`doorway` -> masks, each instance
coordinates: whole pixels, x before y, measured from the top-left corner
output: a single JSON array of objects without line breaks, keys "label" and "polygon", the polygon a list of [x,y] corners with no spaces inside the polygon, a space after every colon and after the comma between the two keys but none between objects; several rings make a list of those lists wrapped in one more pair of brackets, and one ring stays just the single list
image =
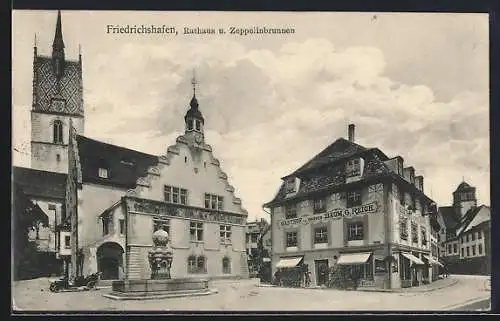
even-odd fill
[{"label": "doorway", "polygon": [[322,260],[315,260],[316,284],[317,286],[326,285],[327,282],[329,278],[329,275],[328,260],[326,259]]}]

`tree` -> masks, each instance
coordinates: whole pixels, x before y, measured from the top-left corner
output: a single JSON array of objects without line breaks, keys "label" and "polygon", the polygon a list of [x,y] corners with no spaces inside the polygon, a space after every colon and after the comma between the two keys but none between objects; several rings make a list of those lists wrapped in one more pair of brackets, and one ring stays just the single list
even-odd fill
[{"label": "tree", "polygon": [[36,243],[29,240],[29,232],[37,229],[42,224],[48,226],[48,217],[37,205],[32,203],[26,196],[21,189],[17,187],[14,194],[13,210],[13,243],[14,274],[13,277],[15,280],[29,278],[39,275],[40,269],[38,262],[38,253]]}]

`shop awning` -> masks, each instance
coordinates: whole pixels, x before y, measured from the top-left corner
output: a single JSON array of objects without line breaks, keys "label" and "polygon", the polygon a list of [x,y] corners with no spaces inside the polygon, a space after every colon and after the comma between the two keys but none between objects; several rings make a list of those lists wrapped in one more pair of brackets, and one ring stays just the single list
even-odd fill
[{"label": "shop awning", "polygon": [[302,257],[297,257],[281,258],[276,265],[277,268],[289,268],[297,266],[302,260],[304,258],[301,256]]},{"label": "shop awning", "polygon": [[371,252],[364,252],[362,253],[349,253],[341,254],[337,261],[337,264],[342,265],[347,265],[362,264],[366,263],[372,254]]},{"label": "shop awning", "polygon": [[442,263],[435,259],[426,255],[424,255],[424,259],[425,258],[432,264],[437,265],[443,267],[445,266]]},{"label": "shop awning", "polygon": [[421,260],[413,255],[409,253],[406,253],[402,252],[401,254],[408,259],[413,263],[419,265],[425,265],[425,263]]}]

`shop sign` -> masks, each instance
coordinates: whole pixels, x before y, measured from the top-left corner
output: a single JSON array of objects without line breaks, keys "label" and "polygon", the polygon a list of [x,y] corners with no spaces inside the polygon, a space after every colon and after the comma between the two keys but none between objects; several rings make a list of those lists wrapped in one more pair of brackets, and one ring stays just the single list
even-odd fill
[{"label": "shop sign", "polygon": [[360,206],[349,208],[334,209],[330,210],[323,214],[312,215],[278,221],[278,227],[291,227],[301,225],[309,225],[307,224],[326,222],[341,219],[347,217],[359,216],[377,212],[378,208],[378,202],[374,202],[366,204]]}]

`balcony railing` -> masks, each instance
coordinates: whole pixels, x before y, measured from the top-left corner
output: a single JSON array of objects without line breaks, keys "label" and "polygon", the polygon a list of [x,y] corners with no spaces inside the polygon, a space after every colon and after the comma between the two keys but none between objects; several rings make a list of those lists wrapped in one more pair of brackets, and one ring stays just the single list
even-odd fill
[{"label": "balcony railing", "polygon": [[144,213],[148,213],[156,215],[162,215],[182,218],[195,219],[225,223],[240,224],[244,224],[247,216],[244,215],[226,212],[213,209],[200,208],[178,204],[172,204],[159,201],[138,198],[132,197],[128,197],[126,201],[128,211],[134,211]]}]

